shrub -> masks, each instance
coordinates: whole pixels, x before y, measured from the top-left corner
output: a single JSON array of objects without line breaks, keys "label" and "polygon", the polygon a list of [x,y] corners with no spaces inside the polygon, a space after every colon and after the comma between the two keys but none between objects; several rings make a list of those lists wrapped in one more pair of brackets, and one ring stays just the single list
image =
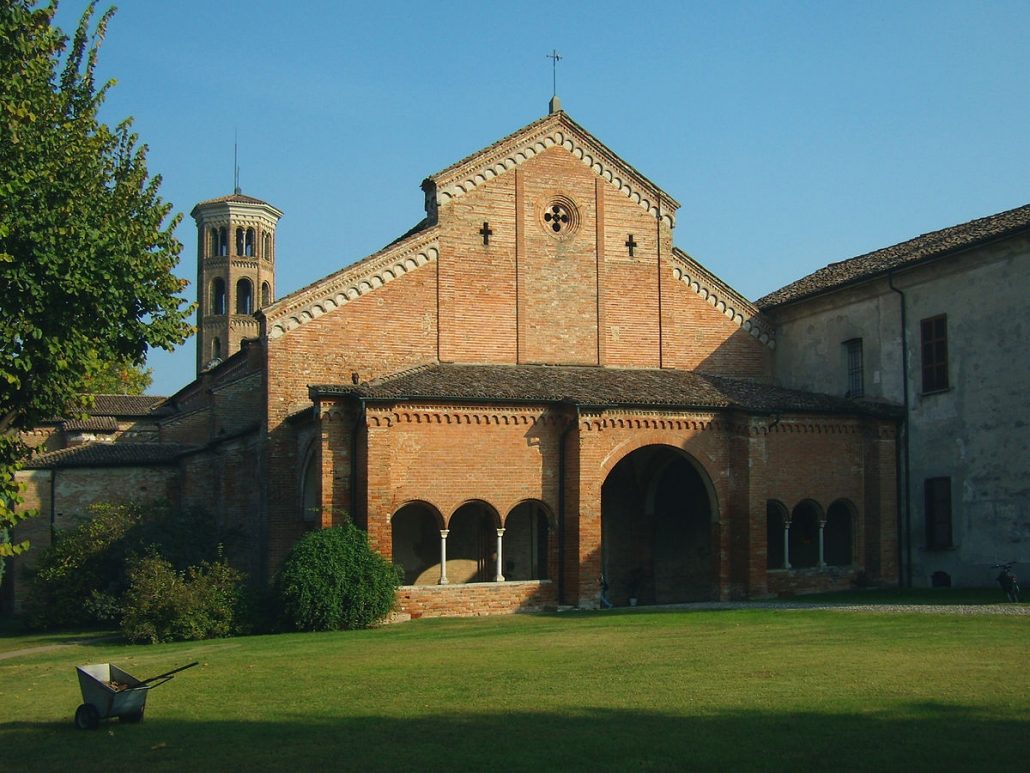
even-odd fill
[{"label": "shrub", "polygon": [[122,632],[130,641],[156,643],[166,641],[193,640],[226,637],[238,632],[242,574],[221,560],[190,567],[184,571],[176,570],[170,562],[154,554],[134,563],[129,573],[130,584],[122,601]]},{"label": "shrub", "polygon": [[142,521],[142,509],[137,505],[98,504],[91,507],[89,518],[74,528],[56,534],[53,543],[42,552],[33,575],[25,605],[26,620],[30,627],[45,628],[96,624],[103,621],[94,615],[95,608],[86,602],[100,595],[119,597],[125,587],[126,536]]},{"label": "shrub", "polygon": [[146,510],[139,504],[96,504],[78,526],[56,533],[52,546],[43,551],[31,577],[25,607],[26,621],[33,629],[105,624],[120,619],[122,599],[129,585],[128,568],[141,556],[153,554],[162,556],[178,570],[218,560],[221,542],[234,536],[214,527],[209,516],[201,510],[179,511],[163,505],[151,505]]},{"label": "shrub", "polygon": [[309,631],[365,628],[384,618],[392,609],[398,581],[394,568],[369,546],[366,534],[351,523],[344,526],[310,532],[295,544],[285,559],[277,581],[278,593],[283,613],[288,623],[296,629]]}]

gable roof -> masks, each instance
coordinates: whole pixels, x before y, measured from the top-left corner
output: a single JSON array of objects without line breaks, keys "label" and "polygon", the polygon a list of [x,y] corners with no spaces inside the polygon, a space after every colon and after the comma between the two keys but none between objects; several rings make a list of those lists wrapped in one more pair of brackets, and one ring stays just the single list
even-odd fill
[{"label": "gable roof", "polygon": [[587,131],[564,112],[559,110],[527,125],[507,136],[425,179],[422,186],[427,196],[427,213],[434,206],[440,206],[473,190],[481,184],[514,168],[551,147],[564,147],[576,158],[656,218],[661,217],[671,228],[675,223],[675,213],[680,204]]},{"label": "gable roof", "polygon": [[362,296],[410,271],[437,260],[439,254],[438,229],[425,218],[404,235],[372,255],[312,283],[282,298],[257,312],[259,317],[264,319],[268,337],[273,339],[330,311]]},{"label": "gable roof", "polygon": [[901,243],[843,261],[831,264],[759,299],[755,304],[763,310],[790,303],[815,295],[886,274],[895,269],[942,257],[1006,237],[1030,230],[1030,204],[1014,209],[922,235]]},{"label": "gable roof", "polygon": [[572,402],[586,406],[709,409],[741,409],[758,412],[785,412],[893,415],[889,407],[860,403],[834,396],[792,390],[746,380],[672,369],[632,369],[591,366],[434,364],[417,368],[389,377],[357,385],[316,385],[309,388],[312,398],[319,396],[352,395],[373,401],[396,402],[420,401],[525,402],[540,404]]},{"label": "gable roof", "polygon": [[166,397],[149,395],[127,395],[99,394],[94,396],[93,406],[89,409],[88,413],[93,416],[140,417],[149,415],[165,401]]},{"label": "gable roof", "polygon": [[771,322],[763,316],[757,306],[749,301],[728,285],[713,275],[698,262],[679,248],[674,247],[672,253],[674,265],[672,273],[674,278],[682,282],[699,297],[715,309],[723,314],[743,330],[770,348],[775,348],[775,329]]},{"label": "gable roof", "polygon": [[24,465],[24,469],[37,469],[136,466],[156,466],[172,464],[178,457],[195,449],[196,447],[182,444],[164,443],[95,442],[40,454],[29,459]]}]

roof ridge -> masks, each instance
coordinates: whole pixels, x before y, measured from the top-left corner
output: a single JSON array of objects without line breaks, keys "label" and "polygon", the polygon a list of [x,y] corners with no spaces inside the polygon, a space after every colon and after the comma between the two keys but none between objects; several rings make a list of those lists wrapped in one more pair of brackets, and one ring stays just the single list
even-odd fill
[{"label": "roof ridge", "polygon": [[426,206],[428,212],[468,193],[483,183],[511,170],[553,147],[563,147],[578,160],[656,218],[660,218],[672,228],[675,224],[675,213],[680,206],[679,202],[575,121],[563,110],[532,122],[501,139],[425,179],[422,186],[427,198]]},{"label": "roof ridge", "polygon": [[813,272],[758,299],[754,305],[763,310],[800,300],[827,291],[882,275],[896,268],[959,253],[978,245],[1014,235],[1030,228],[1030,203],[1004,211],[977,218],[955,225],[927,232],[889,246],[825,265]]}]

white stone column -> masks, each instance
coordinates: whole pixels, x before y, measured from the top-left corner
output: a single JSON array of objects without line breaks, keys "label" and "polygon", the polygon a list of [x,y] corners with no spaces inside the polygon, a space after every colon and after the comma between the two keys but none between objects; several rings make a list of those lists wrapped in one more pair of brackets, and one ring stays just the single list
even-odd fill
[{"label": "white stone column", "polygon": [[826,520],[820,520],[818,523],[819,530],[818,535],[818,547],[819,551],[818,556],[818,566],[823,569],[826,565],[824,558],[824,532],[826,524]]},{"label": "white stone column", "polygon": [[496,548],[496,571],[495,582],[504,582],[505,579],[502,573],[502,538],[505,531],[504,527],[496,530],[497,537]]},{"label": "white stone column", "polygon": [[443,585],[450,584],[446,574],[447,554],[447,537],[449,533],[449,530],[445,529],[444,530],[440,530],[441,544],[441,562],[440,579],[438,584]]},{"label": "white stone column", "polygon": [[784,524],[783,542],[784,554],[784,569],[792,569],[789,559],[789,538],[791,522],[785,519]]}]

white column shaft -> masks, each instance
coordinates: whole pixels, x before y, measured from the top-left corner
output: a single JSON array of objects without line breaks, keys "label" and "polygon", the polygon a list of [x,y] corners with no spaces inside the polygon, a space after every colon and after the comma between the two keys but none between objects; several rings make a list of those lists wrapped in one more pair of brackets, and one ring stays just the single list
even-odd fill
[{"label": "white column shaft", "polygon": [[447,562],[447,538],[449,530],[440,530],[441,544],[441,567],[439,584],[444,585],[449,583],[446,572]]}]

